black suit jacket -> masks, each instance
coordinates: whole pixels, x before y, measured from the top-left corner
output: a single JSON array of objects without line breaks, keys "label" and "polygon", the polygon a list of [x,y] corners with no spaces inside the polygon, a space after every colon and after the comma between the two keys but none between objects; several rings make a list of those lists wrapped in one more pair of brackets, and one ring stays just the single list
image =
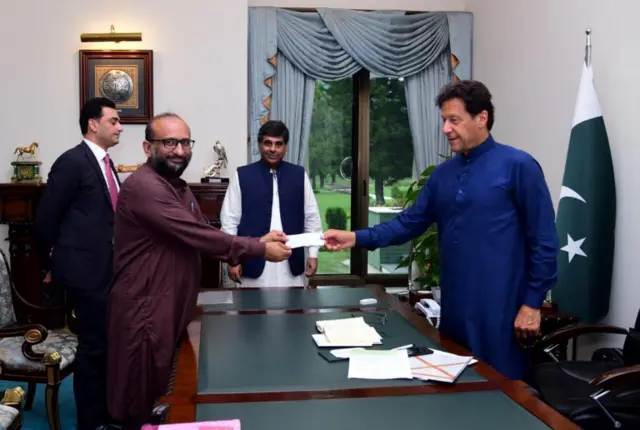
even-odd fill
[{"label": "black suit jacket", "polygon": [[[113,272],[113,237],[114,213],[107,185],[96,157],[84,141],[65,152],[53,163],[44,192],[37,209],[35,224],[40,264],[44,270],[51,270],[54,283],[60,283],[68,287],[87,289],[104,288],[111,280]],[[111,167],[116,181],[120,182],[112,162]],[[49,258],[49,252],[53,248],[53,256]]]}]

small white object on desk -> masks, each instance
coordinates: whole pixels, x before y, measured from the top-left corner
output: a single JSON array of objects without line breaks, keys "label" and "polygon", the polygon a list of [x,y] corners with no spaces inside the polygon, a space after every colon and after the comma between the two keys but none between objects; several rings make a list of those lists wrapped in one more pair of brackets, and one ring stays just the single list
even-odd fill
[{"label": "small white object on desk", "polygon": [[374,298],[366,298],[360,300],[360,304],[364,306],[373,305],[377,304],[378,303],[376,299]]},{"label": "small white object on desk", "polygon": [[287,236],[288,240],[286,243],[287,246],[291,248],[308,247],[315,246],[319,247],[324,246],[324,239],[322,239],[322,233],[303,233],[305,234],[289,235]]}]

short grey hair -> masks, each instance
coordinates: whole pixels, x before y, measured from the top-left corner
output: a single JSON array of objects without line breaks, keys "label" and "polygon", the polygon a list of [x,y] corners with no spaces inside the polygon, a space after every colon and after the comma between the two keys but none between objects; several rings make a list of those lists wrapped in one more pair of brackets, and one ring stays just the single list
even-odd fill
[{"label": "short grey hair", "polygon": [[152,127],[153,127],[154,122],[160,120],[164,118],[176,118],[184,121],[180,116],[172,112],[165,112],[154,116],[147,124],[145,128],[145,140],[149,142],[155,139],[155,135]]}]

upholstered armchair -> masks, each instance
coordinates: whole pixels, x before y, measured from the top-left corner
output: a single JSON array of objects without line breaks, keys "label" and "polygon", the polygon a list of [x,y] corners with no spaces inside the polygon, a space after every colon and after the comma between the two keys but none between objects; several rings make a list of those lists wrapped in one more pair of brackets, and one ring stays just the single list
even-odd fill
[{"label": "upholstered armchair", "polygon": [[22,412],[21,410],[25,395],[24,390],[20,387],[16,387],[3,391],[5,392],[0,391],[0,429],[13,430],[18,430],[22,428],[23,422]]},{"label": "upholstered armchair", "polygon": [[[541,399],[585,430],[602,430],[618,428],[640,429],[640,311],[634,327],[629,329],[603,324],[577,324],[557,330],[544,337],[535,347],[538,353],[545,353],[551,358],[550,362],[536,366],[533,372],[531,384],[538,392]],[[583,335],[592,333],[605,334],[616,334],[625,336],[623,348],[602,348],[595,351],[590,361],[558,361],[553,353],[555,348]]]},{"label": "upholstered armchair", "polygon": [[24,407],[25,411],[31,409],[36,392],[36,384],[45,384],[45,401],[50,429],[61,430],[58,406],[58,391],[62,380],[73,372],[73,365],[77,347],[77,337],[67,330],[49,330],[40,324],[17,325],[14,311],[13,296],[22,301],[27,306],[36,307],[23,300],[14,287],[7,258],[4,252],[0,249],[0,380],[23,382],[28,384]]}]

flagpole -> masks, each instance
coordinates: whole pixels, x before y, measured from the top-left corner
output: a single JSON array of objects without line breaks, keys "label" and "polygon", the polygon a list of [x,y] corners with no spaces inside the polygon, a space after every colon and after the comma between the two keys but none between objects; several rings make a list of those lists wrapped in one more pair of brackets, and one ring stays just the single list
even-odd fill
[{"label": "flagpole", "polygon": [[585,55],[585,63],[587,67],[591,66],[591,52],[592,48],[591,41],[591,30],[592,29],[588,28],[585,31],[586,36]]},{"label": "flagpole", "polygon": [[[587,67],[591,67],[591,56],[592,52],[591,35],[591,28],[587,28],[585,31],[586,38],[585,49],[585,55],[584,60]],[[548,290],[546,294],[543,304],[544,307],[554,307],[552,296],[552,290]]]}]

